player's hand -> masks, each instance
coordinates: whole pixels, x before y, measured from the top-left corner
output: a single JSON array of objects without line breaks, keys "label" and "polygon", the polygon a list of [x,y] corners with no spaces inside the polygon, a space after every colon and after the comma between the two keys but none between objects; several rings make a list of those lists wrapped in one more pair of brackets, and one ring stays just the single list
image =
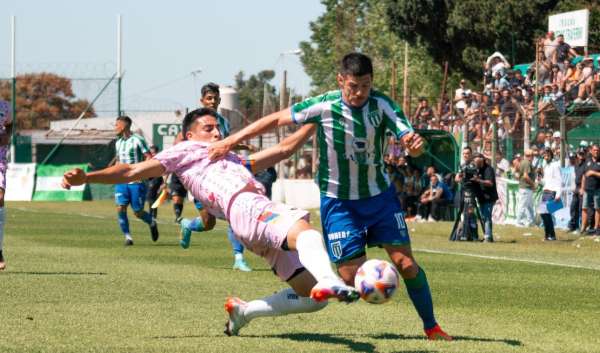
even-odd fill
[{"label": "player's hand", "polygon": [[208,157],[210,160],[214,160],[219,159],[225,156],[233,147],[229,143],[224,140],[223,140],[212,143],[208,148]]},{"label": "player's hand", "polygon": [[413,132],[410,132],[402,137],[401,139],[410,156],[412,157],[416,157],[420,156],[423,152],[424,140],[420,135]]},{"label": "player's hand", "polygon": [[77,186],[82,185],[86,182],[87,178],[86,174],[81,168],[76,168],[71,170],[64,173],[62,182],[61,184],[63,188],[68,189],[72,186]]}]

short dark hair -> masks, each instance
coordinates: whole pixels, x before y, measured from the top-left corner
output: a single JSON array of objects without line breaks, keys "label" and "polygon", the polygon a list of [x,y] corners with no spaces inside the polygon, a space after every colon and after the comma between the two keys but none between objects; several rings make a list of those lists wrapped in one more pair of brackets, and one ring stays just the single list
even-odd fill
[{"label": "short dark hair", "polygon": [[201,88],[201,96],[203,97],[208,93],[213,93],[217,95],[220,95],[219,85],[213,82],[210,82],[206,84]]},{"label": "short dark hair", "polygon": [[370,58],[366,55],[361,53],[354,52],[348,54],[344,56],[341,62],[340,70],[340,74],[345,75],[360,76],[369,75],[373,75],[373,71],[372,62]]},{"label": "short dark hair", "polygon": [[190,129],[194,122],[199,118],[207,115],[217,118],[216,112],[214,110],[207,108],[199,108],[188,113],[184,118],[182,124],[182,128],[183,140],[187,140],[186,134]]},{"label": "short dark hair", "polygon": [[472,154],[472,148],[470,146],[466,146],[462,149],[465,150],[469,150]]},{"label": "short dark hair", "polygon": [[130,117],[124,115],[116,118],[116,121],[123,121],[129,129],[131,127],[132,123],[132,121]]}]

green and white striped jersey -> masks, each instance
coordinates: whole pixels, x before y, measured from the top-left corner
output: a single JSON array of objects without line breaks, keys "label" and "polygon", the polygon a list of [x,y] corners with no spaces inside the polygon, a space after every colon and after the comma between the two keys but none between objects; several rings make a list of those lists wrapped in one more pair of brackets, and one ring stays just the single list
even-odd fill
[{"label": "green and white striped jersey", "polygon": [[150,152],[146,142],[143,137],[136,134],[132,134],[127,138],[120,137],[116,142],[116,152],[119,163],[126,164],[130,164],[137,163],[141,162],[145,160],[144,154]]},{"label": "green and white striped jersey", "polygon": [[292,106],[292,120],[298,124],[314,123],[318,125],[317,136],[319,147],[319,156],[318,181],[321,194],[328,197],[343,199],[362,199],[375,196],[387,190],[390,184],[383,161],[385,133],[388,129],[399,138],[413,130],[400,108],[386,95],[373,90],[364,106],[360,108],[353,108],[343,102],[341,93],[338,89],[303,101]]}]

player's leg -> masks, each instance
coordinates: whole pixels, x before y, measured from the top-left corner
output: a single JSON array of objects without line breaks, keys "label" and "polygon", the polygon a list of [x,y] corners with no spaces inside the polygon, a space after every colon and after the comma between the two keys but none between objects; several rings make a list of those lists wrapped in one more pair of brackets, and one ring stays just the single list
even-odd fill
[{"label": "player's leg", "polygon": [[244,247],[241,243],[236,237],[230,225],[228,228],[228,239],[231,245],[234,257],[233,269],[236,270],[236,269],[244,272],[248,272],[253,271],[246,262],[243,255],[244,251]]},{"label": "player's leg", "polygon": [[6,268],[6,262],[3,253],[4,230],[5,220],[5,214],[4,201],[5,191],[4,174],[2,171],[2,182],[0,186],[0,272]]},{"label": "player's leg", "polygon": [[141,220],[149,226],[151,234],[151,238],[153,241],[157,241],[159,237],[158,227],[156,221],[152,216],[152,215],[144,210],[145,199],[146,191],[146,187],[145,183],[136,183],[132,184],[127,184],[130,193],[131,199],[131,207],[136,217]]},{"label": "player's leg", "polygon": [[185,249],[189,248],[191,240],[192,231],[199,232],[207,231],[213,229],[216,221],[214,217],[208,213],[208,211],[203,207],[201,202],[197,200],[194,200],[195,206],[199,212],[199,216],[195,218],[190,220],[185,218],[181,220],[180,225],[180,246]]},{"label": "player's leg", "polygon": [[157,200],[161,184],[161,183],[155,180],[150,183],[146,197],[146,200],[148,204],[148,211],[154,219],[156,219],[158,214],[158,208],[154,208],[154,209],[151,207],[153,203]]},{"label": "player's leg", "polygon": [[187,195],[187,191],[179,179],[174,173],[171,176],[170,186],[171,196],[171,200],[173,204],[173,209],[175,217],[175,222],[179,224],[182,220],[182,215],[184,202]]},{"label": "player's leg", "polygon": [[238,334],[240,329],[246,325],[252,320],[261,317],[266,317],[279,316],[291,314],[308,313],[320,310],[327,305],[327,301],[323,301],[319,302],[309,297],[311,290],[316,284],[316,280],[309,272],[304,269],[300,263],[296,252],[280,252],[274,271],[279,277],[290,272],[289,269],[293,270],[292,275],[285,280],[292,288],[287,288],[263,298],[246,302],[238,298],[229,298],[226,302],[225,307],[229,316],[228,322],[226,323],[225,332],[229,336]]},{"label": "player's leg", "polygon": [[127,207],[130,202],[130,196],[129,191],[126,184],[115,184],[115,202],[117,206],[117,213],[119,226],[125,238],[125,246],[129,246],[133,245],[133,240],[130,233],[129,223],[128,218],[127,211]]}]

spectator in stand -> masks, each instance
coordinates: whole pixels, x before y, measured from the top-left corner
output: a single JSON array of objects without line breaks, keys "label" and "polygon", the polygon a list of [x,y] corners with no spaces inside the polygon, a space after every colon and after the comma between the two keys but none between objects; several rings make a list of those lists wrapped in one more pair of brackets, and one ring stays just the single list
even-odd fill
[{"label": "spectator in stand", "polygon": [[557,40],[555,56],[555,60],[552,62],[560,65],[564,65],[564,61],[574,57],[578,56],[577,52],[573,49],[572,49],[570,45],[564,42],[564,34],[559,34],[556,39]]},{"label": "spectator in stand", "polygon": [[549,110],[552,105],[552,85],[548,83],[544,85],[542,98],[539,100],[538,104],[539,126],[543,129],[546,125],[546,111]]},{"label": "spectator in stand", "polygon": [[525,78],[522,73],[521,70],[515,70],[514,73],[514,77],[511,83],[512,86],[515,87],[523,88],[526,86],[525,79]]},{"label": "spectator in stand", "polygon": [[438,113],[440,118],[442,122],[447,122],[452,114],[452,105],[446,93],[445,92],[442,98],[442,101],[438,103]]},{"label": "spectator in stand", "polygon": [[532,164],[534,155],[532,149],[527,149],[524,154],[524,158],[519,165],[519,187],[517,225],[528,227],[534,225],[533,195],[535,188],[536,173]]},{"label": "spectator in stand", "polygon": [[581,187],[583,175],[585,171],[586,165],[586,158],[585,153],[582,149],[576,153],[576,158],[574,166],[574,181],[575,187],[573,193],[570,210],[570,214],[571,218],[569,224],[569,231],[576,235],[579,234],[580,224],[580,218],[583,200],[582,188]]},{"label": "spectator in stand", "polygon": [[[593,61],[592,57],[587,57],[582,60],[582,67],[581,76],[579,82],[578,98],[573,102],[576,104],[588,103],[591,102],[591,98],[595,92],[594,70]],[[584,98],[589,97],[586,99]]]},{"label": "spectator in stand", "polygon": [[419,205],[419,216],[417,216],[417,220],[425,220],[429,222],[439,221],[440,217],[438,210],[440,206],[450,204],[453,198],[452,193],[448,187],[443,181],[439,180],[439,176],[436,174],[431,174],[429,186],[425,192],[421,195]]},{"label": "spectator in stand", "polygon": [[486,59],[485,69],[488,77],[495,78],[498,72],[503,76],[504,76],[506,72],[511,66],[504,56],[500,52],[496,52]]},{"label": "spectator in stand", "polygon": [[550,76],[550,83],[554,85],[556,85],[562,88],[564,84],[565,78],[563,71],[561,71],[558,65],[554,64],[551,69],[552,70]]},{"label": "spectator in stand", "polygon": [[545,165],[542,172],[543,176],[541,183],[543,186],[543,191],[540,205],[539,205],[538,210],[543,222],[544,226],[545,240],[550,241],[556,240],[556,236],[552,216],[552,205],[555,203],[560,201],[562,180],[560,169],[560,165],[558,161],[554,161],[554,156],[552,151],[549,147],[544,150],[544,157]]},{"label": "spectator in stand", "polygon": [[521,115],[518,108],[517,104],[513,101],[510,90],[506,89],[502,91],[502,101],[503,103],[501,107],[501,117],[503,121],[505,131],[508,131],[508,135],[513,135],[522,136],[522,131],[520,121]]},{"label": "spectator in stand", "polygon": [[501,72],[497,71],[494,76],[495,80],[493,82],[492,88],[492,92],[501,92],[506,89],[510,88],[509,82],[503,77]]},{"label": "spectator in stand", "polygon": [[[510,162],[506,159],[504,157],[501,151],[498,150],[496,153],[496,176],[506,177],[507,173],[510,169]],[[490,160],[492,159],[490,158],[486,158]],[[516,156],[520,157],[518,154]]]},{"label": "spectator in stand", "polygon": [[544,56],[547,60],[551,61],[555,60],[555,54],[557,47],[557,41],[554,36],[554,32],[550,31],[548,32],[547,32],[545,37],[541,40],[542,49]]},{"label": "spectator in stand", "polygon": [[552,135],[552,141],[550,145],[550,147],[556,155],[556,151],[560,151],[561,141],[561,136],[560,131],[555,131]]},{"label": "spectator in stand", "polygon": [[464,115],[465,111],[467,107],[466,102],[466,98],[471,94],[471,90],[467,89],[466,88],[465,84],[466,84],[464,79],[461,79],[460,83],[459,84],[459,88],[455,90],[455,95],[454,100],[456,109],[462,114]]},{"label": "spectator in stand", "polygon": [[594,216],[594,222],[596,226],[596,229],[590,228],[588,234],[593,234],[598,235],[598,226],[600,223],[600,147],[595,143],[591,148],[591,158],[584,163],[585,165],[584,173],[582,178],[580,194],[583,194],[582,217],[582,233],[586,232],[589,224],[588,219],[588,212],[594,212],[590,209],[595,209]]},{"label": "spectator in stand", "polygon": [[565,104],[565,96],[561,90],[560,89],[559,85],[555,84],[552,84],[552,89],[551,96],[553,103],[554,101],[554,106],[558,111],[560,114],[564,114],[566,105]]},{"label": "spectator in stand", "polygon": [[418,106],[415,112],[413,120],[417,123],[418,128],[422,129],[427,128],[427,126],[434,117],[435,117],[433,109],[429,105],[428,99],[424,97],[420,97]]}]

